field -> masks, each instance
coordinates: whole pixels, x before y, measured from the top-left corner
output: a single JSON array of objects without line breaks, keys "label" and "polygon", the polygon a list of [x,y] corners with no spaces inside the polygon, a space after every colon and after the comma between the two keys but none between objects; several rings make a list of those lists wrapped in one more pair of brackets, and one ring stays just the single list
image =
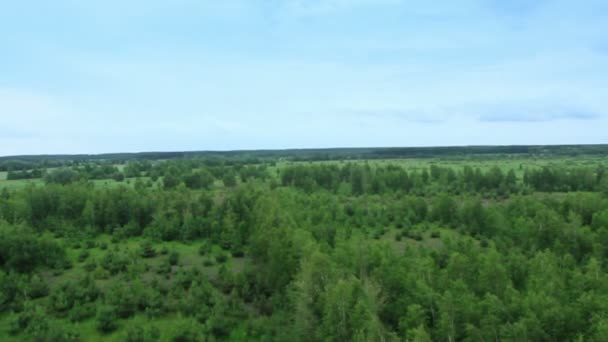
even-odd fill
[{"label": "field", "polygon": [[608,263],[608,192],[607,159],[597,155],[514,156],[507,154],[395,159],[291,161],[280,159],[259,162],[188,159],[122,163],[92,162],[46,168],[44,177],[33,177],[37,164],[12,175],[28,179],[6,180],[7,172],[0,174],[0,332],[1,341],[44,340],[219,341],[324,340],[445,340],[572,340],[578,338],[603,341],[603,325],[608,323],[608,278],[604,269]]}]

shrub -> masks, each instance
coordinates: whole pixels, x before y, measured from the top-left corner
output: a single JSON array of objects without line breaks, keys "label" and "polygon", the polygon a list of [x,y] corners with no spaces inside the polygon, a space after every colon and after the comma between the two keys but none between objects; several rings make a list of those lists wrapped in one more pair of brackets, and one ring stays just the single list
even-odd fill
[{"label": "shrub", "polygon": [[177,265],[179,261],[179,253],[175,251],[172,251],[169,256],[168,259],[170,265],[173,266]]},{"label": "shrub", "polygon": [[42,280],[39,276],[35,275],[31,278],[27,288],[27,293],[29,297],[33,299],[43,297],[49,295],[49,288],[46,282]]},{"label": "shrub", "polygon": [[140,247],[140,255],[145,258],[151,258],[155,256],[156,256],[156,252],[152,245],[152,244],[149,240],[145,240]]},{"label": "shrub", "polygon": [[223,263],[227,261],[228,257],[223,253],[219,253],[219,254],[215,256],[217,263]]},{"label": "shrub", "polygon": [[78,259],[80,263],[81,262],[85,261],[88,258],[90,254],[88,250],[84,249],[79,253]]},{"label": "shrub", "polygon": [[158,341],[160,337],[160,331],[157,327],[153,326],[145,328],[139,325],[133,324],[128,327],[127,329],[125,341],[130,342],[147,342]]},{"label": "shrub", "polygon": [[239,249],[238,249],[231,251],[232,256],[236,258],[240,258],[244,257],[245,254],[243,250]]},{"label": "shrub", "polygon": [[99,332],[106,334],[112,332],[118,328],[117,319],[114,308],[107,306],[100,309],[97,314],[97,318],[96,327]]},{"label": "shrub", "polygon": [[202,328],[194,321],[183,322],[178,324],[172,329],[171,336],[171,340],[175,342],[194,342],[199,341],[199,332]]},{"label": "shrub", "polygon": [[166,260],[162,262],[161,263],[158,267],[157,272],[159,274],[167,274],[171,273],[171,268],[172,268],[170,263],[169,260]]},{"label": "shrub", "polygon": [[80,322],[92,317],[96,315],[96,306],[92,303],[86,303],[81,305],[75,305],[70,311],[68,315],[70,321],[75,322]]},{"label": "shrub", "polygon": [[209,243],[207,242],[203,242],[199,248],[198,250],[198,254],[201,256],[203,256],[207,254],[211,251],[211,247]]},{"label": "shrub", "polygon": [[88,260],[83,266],[84,269],[88,272],[92,272],[97,266],[96,262],[93,260]]},{"label": "shrub", "polygon": [[30,333],[43,332],[48,330],[48,322],[43,309],[36,305],[27,302],[23,311],[17,315],[13,315],[10,319],[8,332],[12,335],[15,335],[25,330],[26,332]]}]

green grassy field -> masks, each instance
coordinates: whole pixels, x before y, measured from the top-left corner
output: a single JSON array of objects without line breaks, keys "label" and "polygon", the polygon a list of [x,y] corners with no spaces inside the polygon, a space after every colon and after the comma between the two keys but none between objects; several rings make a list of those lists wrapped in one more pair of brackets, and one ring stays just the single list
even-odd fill
[{"label": "green grassy field", "polygon": [[25,187],[31,184],[37,184],[41,185],[44,184],[43,180],[41,179],[25,179],[23,180],[1,180],[0,183],[0,189],[2,188],[6,188],[10,190],[20,189]]}]

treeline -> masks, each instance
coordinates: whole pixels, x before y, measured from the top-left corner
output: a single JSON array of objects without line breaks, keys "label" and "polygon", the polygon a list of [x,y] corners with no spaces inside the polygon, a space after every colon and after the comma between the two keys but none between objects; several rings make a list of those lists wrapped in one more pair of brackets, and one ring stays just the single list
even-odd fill
[{"label": "treeline", "polygon": [[596,167],[587,167],[553,168],[546,166],[540,169],[534,170],[526,170],[523,177],[524,183],[539,191],[602,191],[608,188],[608,177],[604,165],[599,165]]},{"label": "treeline", "polygon": [[117,153],[90,155],[86,154],[72,155],[36,155],[0,157],[0,171],[19,170],[29,169],[37,167],[54,167],[68,165],[72,163],[108,162],[116,164],[122,164],[133,161],[185,160],[200,159],[206,159],[224,163],[239,162],[250,164],[256,164],[281,160],[306,161],[365,159],[411,158],[440,158],[487,156],[505,157],[510,155],[525,156],[577,156],[588,155],[597,156],[608,155],[608,145],[515,145],[513,146],[460,146],[356,148],[298,149],[274,150],[197,151],[167,152]]},{"label": "treeline", "polygon": [[45,171],[40,170],[26,171],[12,171],[8,173],[7,179],[24,179],[43,178],[47,184],[60,184],[65,185],[79,181],[111,179],[120,182],[128,178],[139,178],[146,177],[153,183],[160,179],[166,189],[174,188],[182,184],[191,189],[209,188],[217,180],[222,181],[225,186],[234,186],[239,181],[246,181],[253,178],[263,180],[269,177],[266,165],[246,165],[238,163],[227,164],[206,160],[193,160],[180,162],[161,162],[153,164],[149,162],[129,162],[121,168],[111,164],[86,164],[82,166],[63,167]]},{"label": "treeline", "polygon": [[32,169],[34,170],[12,171],[8,171],[7,174],[6,179],[9,180],[32,179],[41,178],[45,175],[44,170],[40,169]]},{"label": "treeline", "polygon": [[540,169],[525,169],[520,180],[516,175],[515,170],[510,169],[506,172],[495,166],[485,171],[467,165],[460,170],[450,167],[443,167],[433,164],[428,168],[410,171],[405,168],[395,165],[382,166],[377,164],[372,167],[369,163],[345,163],[341,164],[297,164],[286,167],[280,170],[281,185],[292,186],[311,192],[322,189],[334,192],[351,193],[355,195],[368,194],[380,194],[390,192],[403,192],[421,195],[431,193],[446,192],[455,194],[466,193],[491,193],[498,196],[504,196],[514,193],[537,191],[561,192],[574,191],[608,191],[608,178],[603,165],[592,167],[544,167]]}]

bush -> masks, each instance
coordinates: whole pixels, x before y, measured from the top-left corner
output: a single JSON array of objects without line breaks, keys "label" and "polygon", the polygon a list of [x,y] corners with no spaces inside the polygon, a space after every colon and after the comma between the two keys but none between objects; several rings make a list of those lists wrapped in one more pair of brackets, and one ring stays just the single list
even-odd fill
[{"label": "bush", "polygon": [[171,273],[172,267],[168,259],[159,264],[157,271],[158,274],[167,274]]},{"label": "bush", "polygon": [[126,271],[128,266],[131,261],[127,255],[121,252],[108,251],[100,261],[100,266],[109,272],[113,275]]},{"label": "bush", "polygon": [[93,278],[97,280],[108,279],[110,275],[110,272],[101,267],[96,267],[93,272]]},{"label": "bush", "polygon": [[171,336],[171,340],[175,342],[194,342],[199,341],[199,332],[202,328],[194,321],[183,322],[178,324],[172,329]]},{"label": "bush", "polygon": [[168,258],[169,264],[172,266],[174,266],[178,264],[179,260],[179,253],[175,251],[171,252]]},{"label": "bush", "polygon": [[83,262],[88,258],[90,254],[88,250],[84,249],[79,253],[79,254],[78,258],[79,262]]},{"label": "bush", "polygon": [[48,322],[44,310],[38,306],[27,302],[23,310],[19,315],[14,315],[10,318],[8,331],[10,335],[15,335],[25,330],[26,332],[31,333],[42,332],[48,330]]},{"label": "bush", "polygon": [[157,327],[153,326],[145,328],[139,325],[133,324],[128,327],[127,329],[125,341],[130,342],[149,342],[158,341],[160,338],[160,331]]},{"label": "bush", "polygon": [[92,272],[97,266],[96,262],[93,260],[88,260],[83,266],[84,269],[88,272]]},{"label": "bush", "polygon": [[151,241],[146,240],[140,247],[140,255],[145,258],[151,258],[156,256],[156,252],[152,245]]},{"label": "bush", "polygon": [[117,319],[114,308],[107,306],[100,309],[97,314],[97,318],[96,327],[99,332],[106,334],[114,331],[118,328]]},{"label": "bush", "polygon": [[61,268],[68,264],[66,257],[65,250],[55,241],[39,237],[33,232],[21,226],[4,226],[0,221],[0,267],[13,270],[24,273],[28,273],[40,266],[45,266],[57,268]]},{"label": "bush", "polygon": [[67,270],[71,269],[73,266],[71,262],[67,260],[62,260],[59,265],[62,269]]},{"label": "bush", "polygon": [[198,250],[198,254],[201,256],[203,256],[207,254],[211,251],[211,247],[209,243],[207,242],[203,242],[199,248]]},{"label": "bush", "polygon": [[433,231],[430,233],[430,237],[433,238],[440,238],[440,232],[438,231]]},{"label": "bush", "polygon": [[217,263],[225,263],[228,259],[227,255],[223,253],[219,253],[219,254],[215,256]]},{"label": "bush", "polygon": [[8,322],[8,327],[7,332],[11,335],[17,335],[27,327],[28,321],[27,317],[23,316],[23,314],[18,314],[12,313],[10,317],[9,315]]},{"label": "bush", "polygon": [[75,322],[80,322],[95,316],[96,312],[96,306],[92,303],[86,303],[81,305],[75,305],[70,311],[68,315],[70,321]]},{"label": "bush", "polygon": [[237,250],[233,250],[231,253],[234,258],[240,258],[244,257],[245,253],[244,251],[240,249],[235,249]]},{"label": "bush", "polygon": [[203,265],[207,267],[213,266],[215,264],[213,260],[209,258],[208,258],[203,261]]},{"label": "bush", "polygon": [[42,280],[38,275],[34,275],[30,280],[27,287],[27,293],[30,298],[34,299],[46,296],[49,294],[49,288],[46,282]]}]

